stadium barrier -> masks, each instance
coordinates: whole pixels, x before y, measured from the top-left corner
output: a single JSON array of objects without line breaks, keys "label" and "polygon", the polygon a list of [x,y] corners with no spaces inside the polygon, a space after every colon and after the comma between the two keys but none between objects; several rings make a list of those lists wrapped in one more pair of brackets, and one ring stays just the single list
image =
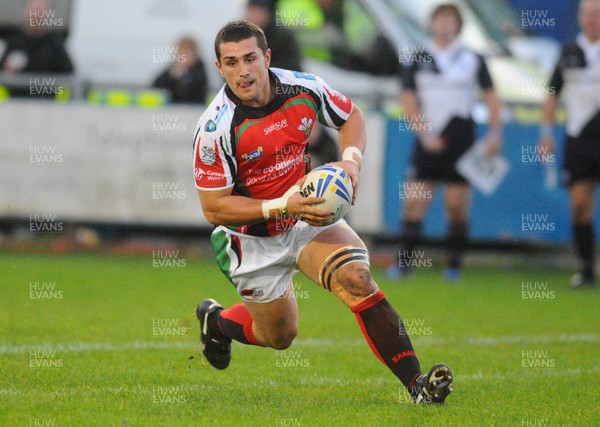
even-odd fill
[{"label": "stadium barrier", "polygon": [[[118,108],[81,102],[59,103],[10,99],[0,103],[0,122],[4,135],[0,142],[0,177],[4,185],[0,188],[0,218],[27,220],[33,215],[52,215],[64,221],[109,223],[130,225],[210,228],[201,211],[193,181],[192,162],[192,135],[203,106],[166,106],[148,109],[128,105]],[[471,232],[474,239],[486,241],[564,243],[570,239],[570,218],[566,190],[560,186],[548,186],[549,169],[541,163],[543,153],[537,153],[537,125],[510,123],[505,128],[503,153],[511,163],[511,171],[494,195],[487,197],[474,190]],[[358,204],[351,210],[348,220],[361,233],[390,236],[398,233],[402,198],[401,189],[413,143],[412,133],[400,130],[398,122],[370,109],[366,114],[369,146],[362,173]],[[441,196],[436,194],[426,220],[425,235],[435,239],[445,235],[445,227]],[[556,171],[560,165],[563,130],[557,126],[557,152],[549,165]]]},{"label": "stadium barrier", "polygon": [[[570,241],[570,217],[568,195],[565,188],[560,184],[560,170],[564,132],[563,126],[556,126],[555,135],[557,145],[555,155],[541,152],[538,147],[538,125],[511,122],[506,124],[503,134],[504,145],[502,153],[510,162],[510,171],[494,194],[488,197],[474,189],[473,196],[471,234],[474,240],[537,243],[566,243]],[[402,201],[401,191],[415,138],[411,132],[402,131],[397,120],[387,119],[387,139],[385,149],[384,220],[385,228],[391,235],[399,232],[399,217]],[[429,238],[441,238],[446,232],[442,194],[438,191],[433,197],[432,204],[425,221],[424,233]],[[484,136],[485,127],[478,126],[478,136]],[[596,221],[600,221],[600,214],[596,212]],[[550,161],[547,165],[542,160]]]},{"label": "stadium barrier", "polygon": [[[12,99],[0,104],[0,122],[4,135],[0,142],[0,178],[3,184],[0,190],[0,217],[26,221],[33,215],[47,215],[64,221],[171,227],[211,227],[202,214],[194,184],[192,164],[192,138],[197,121],[203,110],[203,106],[174,106],[146,109],[125,105],[119,108],[82,102],[58,103]],[[383,194],[379,190],[383,184],[379,166],[382,162],[385,122],[382,116],[375,114],[368,118],[369,133],[382,147],[374,146],[366,163],[360,201],[352,214],[353,223],[362,231],[381,232],[382,224],[372,218],[381,218]]]}]

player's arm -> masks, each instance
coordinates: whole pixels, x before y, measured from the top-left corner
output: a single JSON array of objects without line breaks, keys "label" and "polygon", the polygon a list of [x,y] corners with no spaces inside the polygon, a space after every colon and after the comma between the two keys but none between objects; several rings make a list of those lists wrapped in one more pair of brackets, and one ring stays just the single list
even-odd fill
[{"label": "player's arm", "polygon": [[341,162],[335,162],[348,173],[351,179],[353,187],[353,199],[352,204],[354,204],[358,194],[359,182],[359,173],[362,166],[362,156],[365,150],[367,141],[366,136],[364,113],[355,105],[350,115],[344,124],[338,129],[338,139],[340,150],[343,154]]},{"label": "player's arm", "polygon": [[487,154],[491,156],[496,154],[501,150],[502,144],[501,134],[502,132],[502,124],[500,116],[500,101],[496,92],[494,89],[488,89],[484,91],[484,98],[488,108],[489,115],[488,132],[485,138],[487,146]]},{"label": "player's arm", "polygon": [[500,115],[500,102],[494,87],[491,75],[487,67],[487,64],[482,56],[478,56],[479,63],[479,67],[477,75],[477,81],[483,93],[483,97],[488,109],[489,118],[488,123],[488,131],[485,137],[486,148],[488,156],[495,155],[500,151],[502,144],[501,136],[502,126]]},{"label": "player's arm", "polygon": [[546,99],[542,107],[542,117],[540,127],[540,138],[539,145],[543,153],[550,154],[554,152],[555,148],[555,143],[553,133],[553,128],[556,112],[558,105],[558,97],[554,94],[550,94]]},{"label": "player's arm", "polygon": [[237,226],[254,224],[270,219],[281,218],[284,214],[300,217],[311,225],[321,225],[320,223],[329,219],[330,212],[314,208],[311,204],[323,202],[324,198],[313,197],[305,198],[299,193],[301,180],[282,197],[272,200],[260,200],[242,196],[232,195],[232,188],[210,191],[198,189],[198,193],[205,217],[211,224]]},{"label": "player's arm", "polygon": [[555,143],[553,133],[553,126],[555,121],[556,111],[558,107],[560,93],[564,85],[563,70],[562,71],[563,56],[565,53],[563,50],[556,66],[550,79],[548,90],[548,96],[544,102],[542,108],[542,117],[540,125],[540,135],[539,146],[544,154],[550,154],[554,152],[555,148]]}]

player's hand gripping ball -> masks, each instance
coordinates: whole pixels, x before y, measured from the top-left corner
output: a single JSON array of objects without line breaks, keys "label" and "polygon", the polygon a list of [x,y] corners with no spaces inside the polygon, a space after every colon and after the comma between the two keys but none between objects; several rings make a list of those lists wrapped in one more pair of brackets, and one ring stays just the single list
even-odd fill
[{"label": "player's hand gripping ball", "polygon": [[327,225],[335,222],[344,217],[350,209],[353,196],[353,189],[351,179],[345,170],[339,166],[331,165],[326,165],[317,168],[308,173],[302,187],[301,192],[304,197],[321,197],[326,198],[324,202],[312,205],[315,207],[332,213],[331,219],[322,225]]}]

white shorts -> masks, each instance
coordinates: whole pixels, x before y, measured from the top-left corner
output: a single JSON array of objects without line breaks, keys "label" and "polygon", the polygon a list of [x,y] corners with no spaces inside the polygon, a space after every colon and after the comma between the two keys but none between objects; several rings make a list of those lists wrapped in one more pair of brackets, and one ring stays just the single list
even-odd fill
[{"label": "white shorts", "polygon": [[322,227],[311,226],[303,221],[299,221],[288,231],[271,237],[257,237],[238,233],[223,226],[218,226],[211,235],[211,242],[218,266],[225,275],[236,287],[238,294],[246,301],[265,303],[273,301],[285,293],[290,286],[294,274],[298,272],[297,265],[297,260],[305,246],[319,234],[329,228],[347,223],[342,219],[332,224]]}]

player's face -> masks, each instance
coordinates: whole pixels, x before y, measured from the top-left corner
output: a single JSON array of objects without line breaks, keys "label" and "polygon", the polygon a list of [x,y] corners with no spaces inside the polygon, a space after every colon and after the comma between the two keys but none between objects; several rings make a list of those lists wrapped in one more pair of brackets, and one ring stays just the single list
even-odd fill
[{"label": "player's face", "polygon": [[255,37],[235,42],[220,43],[220,58],[216,62],[217,67],[225,79],[227,84],[237,97],[241,99],[244,104],[249,106],[256,107],[262,106],[269,102],[270,98],[270,85],[268,69],[270,62],[270,49],[264,54],[259,47]]},{"label": "player's face", "polygon": [[580,25],[586,37],[592,41],[600,40],[600,0],[586,0],[581,6],[579,13],[579,19]]},{"label": "player's face", "polygon": [[436,15],[434,19],[431,22],[431,31],[434,38],[435,39],[446,43],[450,43],[455,40],[458,35],[459,31],[459,23],[454,14],[450,13],[441,13]]}]

